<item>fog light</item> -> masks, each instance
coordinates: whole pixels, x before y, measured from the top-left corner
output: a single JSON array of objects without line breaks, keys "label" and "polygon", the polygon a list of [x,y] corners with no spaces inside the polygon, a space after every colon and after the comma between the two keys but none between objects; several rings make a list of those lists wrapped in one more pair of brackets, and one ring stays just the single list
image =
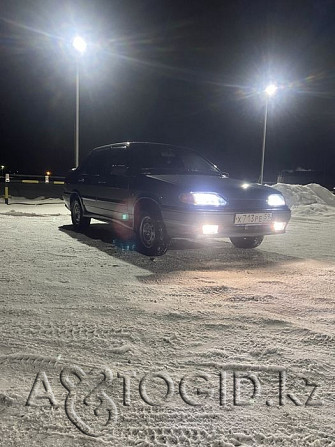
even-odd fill
[{"label": "fog light", "polygon": [[285,230],[286,224],[286,222],[273,222],[273,227],[274,231],[278,232],[281,231]]},{"label": "fog light", "polygon": [[208,235],[217,234],[218,232],[219,226],[217,225],[203,225],[202,227],[202,231],[204,235]]}]

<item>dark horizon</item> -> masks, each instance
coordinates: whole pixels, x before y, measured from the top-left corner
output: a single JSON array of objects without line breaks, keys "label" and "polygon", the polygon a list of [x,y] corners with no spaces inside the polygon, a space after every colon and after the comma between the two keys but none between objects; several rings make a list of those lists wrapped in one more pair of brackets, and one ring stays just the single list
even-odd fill
[{"label": "dark horizon", "polygon": [[0,77],[2,86],[1,119],[2,148],[0,162],[11,171],[43,175],[47,169],[58,175],[64,175],[74,164],[75,86],[75,56],[71,47],[71,39],[77,32],[88,40],[88,50],[80,62],[80,160],[94,147],[120,141],[152,141],[191,147],[204,155],[233,176],[252,180],[259,177],[265,101],[262,91],[269,81],[276,82],[279,87],[277,95],[270,100],[266,141],[265,178],[270,181],[283,169],[314,169],[335,175],[334,138],[334,65],[335,9],[333,1],[254,1],[167,2],[163,1],[76,1],[4,0],[0,19],[1,55]]}]

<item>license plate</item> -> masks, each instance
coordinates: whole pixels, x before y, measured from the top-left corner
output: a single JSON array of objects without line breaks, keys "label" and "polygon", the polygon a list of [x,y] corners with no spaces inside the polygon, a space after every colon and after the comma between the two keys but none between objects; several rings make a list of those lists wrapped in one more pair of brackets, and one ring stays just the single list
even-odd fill
[{"label": "license plate", "polygon": [[235,218],[234,223],[236,225],[244,225],[251,224],[255,225],[259,224],[263,224],[271,222],[272,218],[272,213],[250,213],[248,214],[235,214]]}]

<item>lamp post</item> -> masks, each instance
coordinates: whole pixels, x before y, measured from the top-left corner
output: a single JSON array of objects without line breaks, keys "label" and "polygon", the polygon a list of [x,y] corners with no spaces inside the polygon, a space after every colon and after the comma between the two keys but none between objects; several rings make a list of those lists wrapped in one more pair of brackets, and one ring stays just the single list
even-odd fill
[{"label": "lamp post", "polygon": [[72,44],[74,48],[77,52],[76,65],[76,109],[75,132],[75,167],[78,167],[79,163],[79,87],[80,83],[79,70],[79,57],[85,53],[87,45],[84,39],[79,36],[77,36],[73,39]]},{"label": "lamp post", "polygon": [[260,178],[259,180],[260,184],[263,184],[264,164],[265,155],[266,139],[267,124],[268,110],[268,104],[270,97],[274,96],[278,88],[275,84],[271,84],[266,87],[264,91],[265,95],[265,109],[264,124],[263,133],[262,152],[261,167]]}]

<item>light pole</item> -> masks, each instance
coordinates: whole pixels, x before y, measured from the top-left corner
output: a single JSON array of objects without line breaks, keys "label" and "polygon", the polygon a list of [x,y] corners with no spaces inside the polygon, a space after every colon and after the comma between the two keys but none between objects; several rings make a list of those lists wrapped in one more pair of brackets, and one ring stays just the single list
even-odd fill
[{"label": "light pole", "polygon": [[264,91],[265,95],[265,109],[264,124],[263,133],[262,152],[261,167],[260,178],[259,180],[260,184],[263,184],[264,164],[265,154],[266,138],[267,124],[268,110],[268,106],[269,98],[273,96],[276,92],[278,88],[275,84],[271,84],[266,87]]},{"label": "light pole", "polygon": [[73,39],[72,44],[74,48],[77,52],[76,65],[76,110],[75,133],[75,167],[78,167],[79,163],[79,86],[80,82],[79,73],[79,57],[85,53],[87,45],[84,39],[79,36],[77,36]]},{"label": "light pole", "polygon": [[0,166],[1,170],[1,176],[3,176],[5,166],[3,165]]}]

